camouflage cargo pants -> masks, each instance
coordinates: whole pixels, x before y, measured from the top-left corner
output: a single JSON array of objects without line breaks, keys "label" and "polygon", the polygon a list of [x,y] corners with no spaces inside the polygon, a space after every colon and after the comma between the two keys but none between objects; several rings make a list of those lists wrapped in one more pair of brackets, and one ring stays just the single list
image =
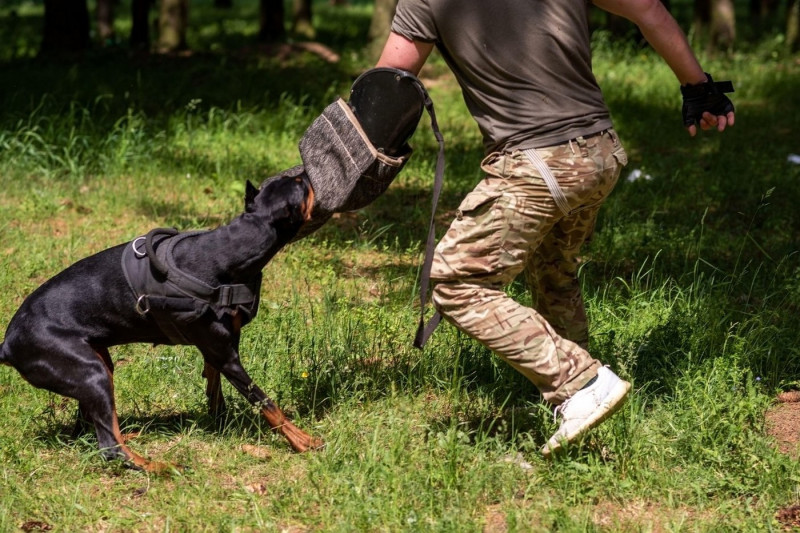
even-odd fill
[{"label": "camouflage cargo pants", "polygon": [[[557,204],[543,178],[524,151],[490,154],[481,164],[486,176],[459,206],[455,220],[437,246],[432,264],[433,301],[436,308],[448,321],[489,348],[531,381],[550,403],[560,404],[595,376],[601,364],[588,353],[588,325],[577,275],[579,250],[592,234],[599,208],[614,186],[627,157],[614,131],[608,131],[547,148],[536,149],[536,154],[547,164],[566,200],[567,215]],[[503,288],[524,272],[530,282],[536,309],[523,306],[508,296]]]}]

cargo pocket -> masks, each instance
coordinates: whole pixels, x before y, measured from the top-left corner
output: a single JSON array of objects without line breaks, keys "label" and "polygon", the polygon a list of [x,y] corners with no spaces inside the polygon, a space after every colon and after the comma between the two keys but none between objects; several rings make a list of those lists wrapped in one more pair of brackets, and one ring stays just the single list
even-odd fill
[{"label": "cargo pocket", "polygon": [[609,130],[609,132],[613,141],[612,155],[620,167],[625,167],[628,163],[628,157],[626,152],[620,141],[618,136],[614,130]]},{"label": "cargo pocket", "polygon": [[466,217],[473,218],[481,216],[481,213],[485,213],[498,198],[502,196],[502,191],[478,191],[476,190],[467,195],[456,210],[456,219],[460,221]]},{"label": "cargo pocket", "polygon": [[434,256],[431,273],[431,279],[439,281],[458,278],[462,279],[477,276],[485,277],[496,270],[502,251],[503,225],[502,208],[497,204],[503,196],[502,192],[475,190],[465,197],[457,209],[455,217],[448,230],[438,243]]},{"label": "cargo pocket", "polygon": [[620,144],[614,151],[612,155],[620,166],[625,167],[628,163],[628,157],[626,151]]},{"label": "cargo pocket", "polygon": [[480,167],[486,174],[498,177],[504,177],[505,163],[506,154],[498,152],[493,152],[485,157],[481,162]]}]

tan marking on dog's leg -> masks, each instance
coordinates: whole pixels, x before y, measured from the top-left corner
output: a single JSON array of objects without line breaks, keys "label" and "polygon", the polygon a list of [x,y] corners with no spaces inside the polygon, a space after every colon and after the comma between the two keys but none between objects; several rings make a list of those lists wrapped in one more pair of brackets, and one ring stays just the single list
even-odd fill
[{"label": "tan marking on dog's leg", "polygon": [[115,402],[114,379],[112,368],[105,362],[110,359],[107,349],[99,350],[95,349],[95,353],[100,359],[104,361],[110,380],[112,408],[112,432],[118,447],[133,465],[138,468],[148,472],[158,473],[179,470],[176,466],[167,463],[151,461],[140,455],[132,451],[125,443],[127,439],[122,435],[119,425]]},{"label": "tan marking on dog's leg", "polygon": [[206,390],[206,394],[208,401],[209,414],[215,417],[219,416],[225,410],[225,404],[221,389],[221,374],[215,368],[207,363],[205,363],[202,375],[207,381]]},{"label": "tan marking on dog's leg", "polygon": [[304,215],[304,220],[307,221],[311,220],[314,202],[315,198],[315,194],[313,188],[309,184],[309,192],[301,210]]},{"label": "tan marking on dog's leg", "polygon": [[312,436],[298,428],[286,417],[279,407],[270,400],[266,405],[262,406],[261,412],[270,425],[273,430],[280,433],[287,439],[294,450],[298,452],[302,452],[319,449],[325,446],[322,440]]}]

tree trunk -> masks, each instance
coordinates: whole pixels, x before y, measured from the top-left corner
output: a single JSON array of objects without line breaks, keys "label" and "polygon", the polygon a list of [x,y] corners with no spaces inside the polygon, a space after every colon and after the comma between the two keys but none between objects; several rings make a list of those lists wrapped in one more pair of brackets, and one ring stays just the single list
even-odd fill
[{"label": "tree trunk", "polygon": [[733,0],[711,0],[710,46],[715,50],[723,50],[728,51],[733,48],[736,36],[735,14]]},{"label": "tree trunk", "polygon": [[130,37],[130,45],[133,50],[149,50],[150,44],[150,30],[149,13],[151,5],[151,0],[132,0],[131,12],[132,20],[132,27]]},{"label": "tree trunk", "polygon": [[188,23],[188,0],[161,0],[158,25],[159,29],[158,44],[159,51],[164,52],[173,52],[186,49],[186,34]]},{"label": "tree trunk", "polygon": [[115,41],[114,18],[114,6],[115,0],[97,0],[96,10],[98,38],[103,45],[111,44]]},{"label": "tree trunk", "polygon": [[389,34],[397,3],[397,0],[375,0],[373,14],[368,34],[369,44],[369,55],[375,62],[379,57],[382,49]]},{"label": "tree trunk", "polygon": [[786,39],[788,48],[791,53],[800,50],[800,0],[790,0],[787,9],[787,16]]},{"label": "tree trunk", "polygon": [[694,0],[694,9],[691,33],[695,39],[702,42],[709,28],[711,19],[711,0]]},{"label": "tree trunk", "polygon": [[[780,0],[750,0],[749,7],[751,26],[755,36],[760,37],[770,31],[777,29],[775,24],[777,19],[778,10],[780,6]],[[790,5],[793,0],[789,0]]]},{"label": "tree trunk", "polygon": [[758,18],[763,20],[768,19],[776,15],[780,2],[777,0],[750,0],[749,4],[751,16],[754,18]]},{"label": "tree trunk", "polygon": [[259,41],[267,43],[272,42],[279,42],[285,40],[286,36],[286,32],[284,24],[284,6],[282,0],[260,0],[260,20]]},{"label": "tree trunk", "polygon": [[40,54],[68,53],[84,51],[90,47],[90,19],[86,0],[44,0],[44,19],[42,43],[40,49]]},{"label": "tree trunk", "polygon": [[293,0],[292,31],[294,34],[302,36],[308,39],[315,39],[316,33],[312,23],[312,4],[311,0]]}]

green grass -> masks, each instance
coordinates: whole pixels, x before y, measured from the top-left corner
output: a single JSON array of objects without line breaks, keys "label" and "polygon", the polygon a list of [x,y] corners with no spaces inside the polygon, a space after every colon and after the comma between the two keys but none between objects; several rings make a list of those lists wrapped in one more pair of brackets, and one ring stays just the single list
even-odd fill
[{"label": "green grass", "polygon": [[[254,378],[302,427],[327,441],[318,453],[295,455],[225,383],[230,412],[220,425],[206,413],[201,358],[194,347],[123,346],[114,350],[116,395],[123,430],[141,432],[129,445],[149,457],[188,466],[181,476],[150,476],[101,461],[93,437],[70,440],[75,403],[28,386],[12,368],[0,367],[0,532],[47,524],[55,531],[504,531],[729,531],[780,530],[775,511],[800,502],[800,469],[796,460],[777,452],[763,420],[776,392],[800,386],[800,219],[800,167],[787,163],[787,154],[800,152],[800,57],[781,55],[779,38],[754,44],[727,57],[702,57],[704,67],[719,79],[734,79],[737,124],[723,135],[706,133],[690,139],[680,126],[678,86],[663,62],[645,50],[624,46],[597,33],[595,68],[631,162],[604,209],[581,271],[592,329],[591,352],[635,384],[627,406],[563,457],[546,463],[536,451],[555,428],[552,413],[532,386],[476,343],[443,324],[422,352],[410,347],[418,316],[417,278],[427,223],[436,143],[424,118],[412,142],[416,154],[385,196],[358,213],[338,217],[311,237],[286,247],[264,271],[261,311],[241,339],[242,360]],[[337,9],[320,2],[316,16],[321,40],[343,56],[335,65],[302,51],[281,59],[254,48],[254,5],[242,2],[227,16],[198,1],[190,41],[197,53],[187,57],[129,57],[124,47],[95,50],[72,65],[33,58],[35,31],[41,6],[22,2],[13,39],[0,46],[0,287],[0,324],[6,324],[26,295],[51,276],[82,257],[160,226],[202,229],[224,223],[241,211],[245,179],[258,182],[301,161],[296,145],[310,121],[370,63],[360,54],[370,15],[364,2]],[[442,61],[437,55],[424,70],[447,146],[447,175],[436,227],[441,234],[461,198],[479,178],[480,138]],[[10,36],[8,9],[0,5],[0,32]],[[632,169],[643,169],[653,180],[626,181]],[[519,282],[508,289],[524,301],[526,288]]]}]

